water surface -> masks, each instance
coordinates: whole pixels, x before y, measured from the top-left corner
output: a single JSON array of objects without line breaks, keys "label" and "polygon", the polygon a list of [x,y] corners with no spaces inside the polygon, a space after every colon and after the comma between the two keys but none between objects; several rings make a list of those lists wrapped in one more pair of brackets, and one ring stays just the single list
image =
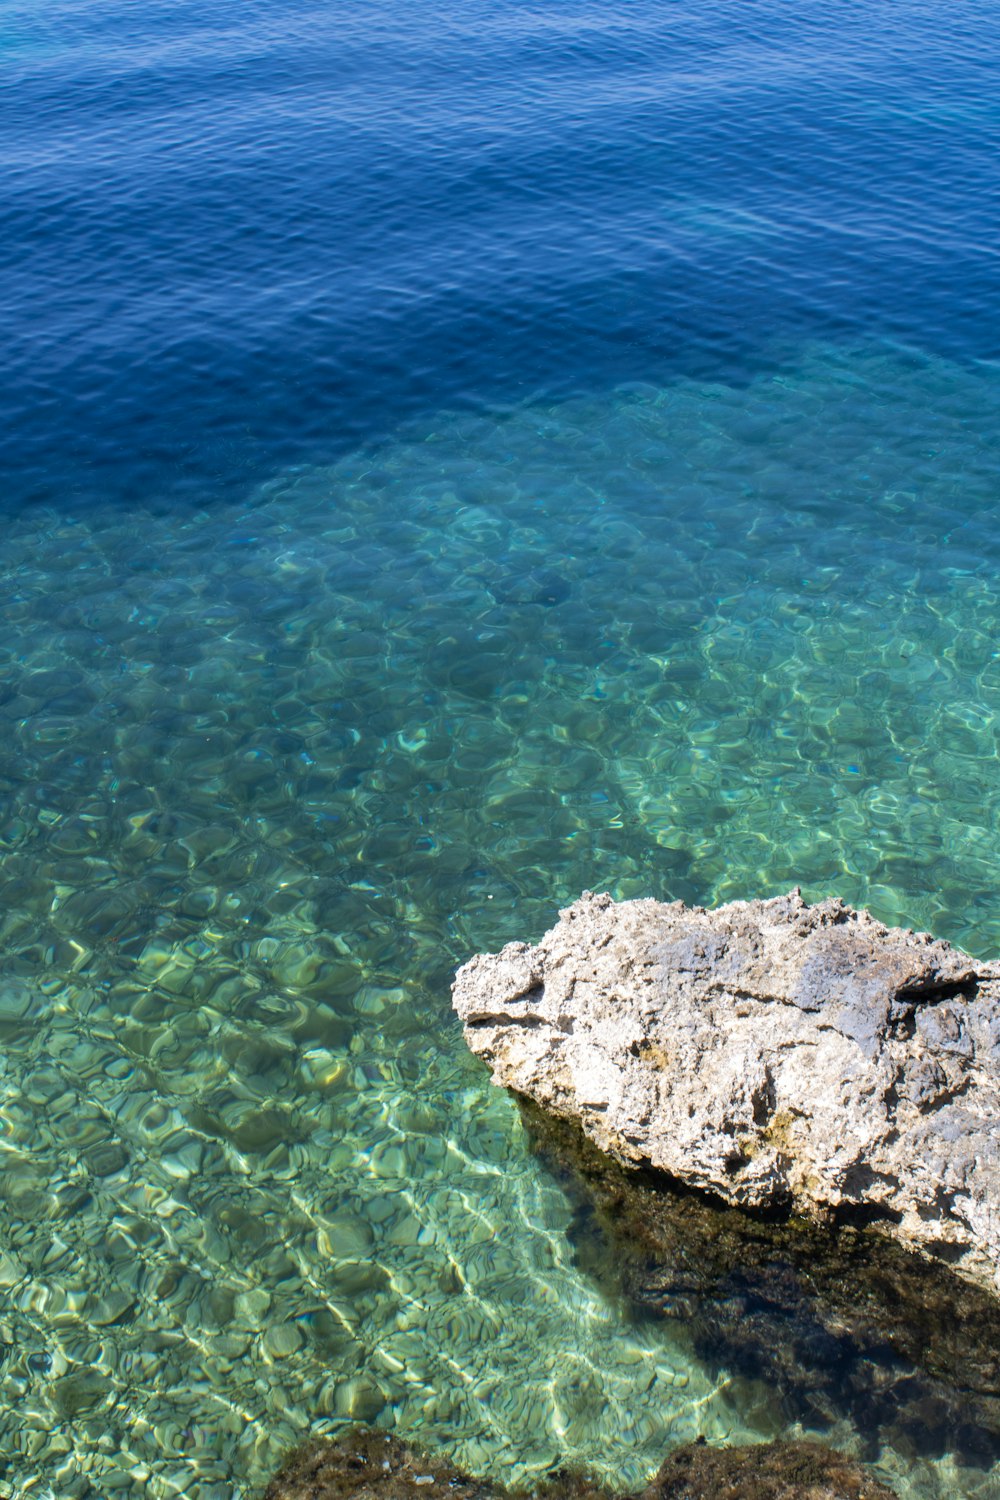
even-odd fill
[{"label": "water surface", "polygon": [[[230,1498],[259,1483],[298,1436],[362,1417],[444,1447],[467,1468],[527,1481],[568,1460],[637,1485],[675,1441],[756,1439],[799,1430],[772,1389],[695,1359],[681,1329],[639,1323],[578,1266],[567,1200],[530,1156],[512,1107],[466,1054],[447,999],[452,968],[473,951],[539,933],[583,887],[709,903],[803,886],[996,955],[998,652],[997,102],[983,72],[999,38],[990,6],[748,4],[424,6],[53,4],[44,10],[1,4],[4,373],[0,801],[0,1473],[15,1496]],[[907,1497],[1000,1495],[998,1480],[952,1452],[919,1453],[889,1436],[871,1457]],[[824,1435],[859,1447],[844,1423]]]}]

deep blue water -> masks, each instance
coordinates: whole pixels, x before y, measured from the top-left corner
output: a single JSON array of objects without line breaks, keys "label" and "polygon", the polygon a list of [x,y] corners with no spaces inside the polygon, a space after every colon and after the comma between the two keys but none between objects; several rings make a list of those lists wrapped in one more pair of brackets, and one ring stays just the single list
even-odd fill
[{"label": "deep blue water", "polygon": [[511,1105],[468,1054],[449,1007],[449,976],[471,952],[539,934],[584,887],[708,903],[804,887],[998,955],[1000,863],[1000,252],[1000,8],[982,2],[633,0],[443,4],[0,0],[0,505],[0,1480],[18,1500],[229,1500],[250,1493],[302,1435],[368,1419],[444,1448],[470,1470],[530,1482],[568,1461],[638,1487],[674,1442],[817,1434],[870,1458],[908,1500],[997,1500],[988,1441],[927,1425],[898,1363],[873,1361],[868,1418],[858,1369],[794,1396],[734,1371],[731,1349],[695,1355],[684,1326],[637,1321],[589,1276],[567,1198],[531,1155]]},{"label": "deep blue water", "polygon": [[199,500],[292,461],[317,461],[382,436],[401,418],[446,407],[485,408],[630,380],[661,382],[683,373],[740,383],[805,339],[889,338],[964,362],[997,357],[1000,100],[991,80],[1000,41],[1000,16],[992,3],[673,3],[309,4],[284,0],[5,4],[0,9],[4,80],[0,126],[2,425],[9,496],[144,498],[188,485]]}]

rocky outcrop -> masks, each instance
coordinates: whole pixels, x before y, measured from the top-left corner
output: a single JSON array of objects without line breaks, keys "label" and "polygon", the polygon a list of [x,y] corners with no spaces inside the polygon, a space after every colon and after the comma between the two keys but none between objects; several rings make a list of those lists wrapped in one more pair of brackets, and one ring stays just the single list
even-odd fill
[{"label": "rocky outcrop", "polygon": [[651,1167],[737,1206],[757,1211],[880,1224],[887,1233],[982,1284],[1000,1288],[1000,971],[924,934],[891,929],[834,899],[808,906],[797,891],[776,900],[733,903],[713,911],[645,900],[616,903],[608,896],[585,893],[535,947],[520,942],[470,960],[456,975],[453,998],[470,1046],[490,1064],[495,1079],[560,1116],[577,1120],[594,1143],[623,1162]]},{"label": "rocky outcrop", "polygon": [[[649,1486],[632,1500],[893,1500],[892,1492],[858,1464],[841,1454],[814,1443],[776,1443],[746,1448],[715,1448],[700,1442],[676,1451],[667,1459]],[[309,1444],[292,1457],[266,1489],[264,1500],[510,1500],[512,1492],[497,1484],[471,1478],[439,1459],[428,1457],[398,1439],[377,1432],[356,1431],[337,1440]],[[614,1500],[611,1494],[581,1476],[557,1475],[533,1493],[545,1500]]]}]

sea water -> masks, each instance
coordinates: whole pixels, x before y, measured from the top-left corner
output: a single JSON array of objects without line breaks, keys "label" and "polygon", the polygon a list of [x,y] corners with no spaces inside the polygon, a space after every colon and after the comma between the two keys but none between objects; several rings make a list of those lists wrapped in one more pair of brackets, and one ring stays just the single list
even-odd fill
[{"label": "sea water", "polygon": [[[695,1357],[682,1325],[641,1321],[587,1274],[564,1193],[531,1156],[513,1106],[466,1051],[448,1002],[452,970],[473,952],[539,934],[584,887],[710,903],[804,887],[995,956],[1000,724],[1000,536],[995,525],[1000,384],[995,333],[998,108],[982,72],[999,28],[990,7],[712,5],[393,5],[56,3],[40,12],[6,0],[0,21],[9,84],[0,132],[6,501],[0,548],[0,1477],[14,1496],[224,1499],[253,1492],[300,1437],[365,1419],[446,1451],[467,1469],[523,1484],[573,1463],[620,1487],[641,1484],[676,1442],[760,1440],[804,1431],[765,1382]],[[866,1445],[845,1420],[821,1435],[871,1458],[906,1497],[994,1496],[1000,1481],[956,1455]]]}]

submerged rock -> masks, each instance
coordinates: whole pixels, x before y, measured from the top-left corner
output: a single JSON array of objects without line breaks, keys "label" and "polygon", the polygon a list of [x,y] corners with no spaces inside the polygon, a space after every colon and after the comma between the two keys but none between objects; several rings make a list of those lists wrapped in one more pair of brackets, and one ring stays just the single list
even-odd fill
[{"label": "submerged rock", "polygon": [[571,595],[571,584],[564,574],[548,566],[531,566],[526,559],[507,558],[488,567],[485,571],[486,586],[499,605],[517,605],[536,604],[548,608],[563,602]]},{"label": "submerged rock", "polygon": [[1000,1459],[1000,1304],[991,1291],[950,1274],[903,1247],[849,1225],[825,1225],[755,1216],[681,1187],[649,1169],[625,1168],[586,1139],[579,1127],[521,1098],[520,1109],[530,1145],[569,1198],[574,1213],[568,1232],[579,1268],[595,1278],[610,1296],[627,1298],[631,1314],[671,1321],[701,1363],[716,1371],[767,1382],[775,1408],[814,1431],[847,1419],[872,1453],[889,1446],[901,1453],[936,1458],[950,1452],[963,1464],[987,1469]]},{"label": "submerged rock", "polygon": [[[893,1500],[892,1492],[851,1459],[820,1445],[809,1443],[775,1443],[749,1448],[714,1448],[700,1442],[676,1451],[667,1459],[650,1485],[634,1500]],[[512,1492],[497,1484],[471,1478],[441,1460],[428,1457],[398,1439],[373,1431],[354,1431],[337,1440],[311,1443],[292,1456],[265,1491],[264,1500],[505,1500]],[[611,1494],[581,1476],[558,1475],[534,1492],[548,1500],[614,1500]]]},{"label": "submerged rock", "polygon": [[651,1486],[643,1494],[640,1500],[891,1500],[892,1492],[853,1461],[816,1443],[794,1442],[717,1449],[699,1441],[675,1452],[662,1466]]},{"label": "submerged rock", "polygon": [[264,1500],[446,1500],[493,1500],[499,1491],[487,1482],[471,1479],[442,1460],[421,1454],[404,1442],[375,1430],[355,1429],[335,1441],[321,1440],[307,1443],[287,1460],[265,1490]]},{"label": "submerged rock", "polygon": [[626,1163],[647,1166],[741,1208],[879,1225],[886,1233],[993,1289],[1000,1287],[1000,971],[926,935],[892,929],[834,899],[808,906],[797,891],[774,900],[733,903],[713,911],[645,900],[616,903],[607,895],[584,894],[536,946],[511,942],[499,954],[474,957],[456,975],[453,996],[470,1047],[491,1065],[493,1078],[565,1118],[575,1119],[598,1146]]}]

